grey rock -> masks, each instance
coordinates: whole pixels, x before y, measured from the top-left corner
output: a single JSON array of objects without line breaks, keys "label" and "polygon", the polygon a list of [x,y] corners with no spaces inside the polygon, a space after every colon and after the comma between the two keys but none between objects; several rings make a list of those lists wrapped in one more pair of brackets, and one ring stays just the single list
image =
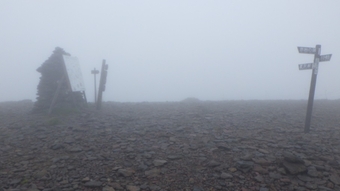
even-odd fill
[{"label": "grey rock", "polygon": [[222,172],[220,176],[222,179],[230,179],[234,177],[232,175],[228,173]]},{"label": "grey rock", "polygon": [[160,170],[156,168],[152,169],[148,171],[145,171],[145,175],[149,177],[155,177],[159,175],[160,174]]},{"label": "grey rock", "polygon": [[71,147],[67,150],[70,152],[81,152],[83,149],[82,148],[78,146],[73,146],[75,147]]},{"label": "grey rock", "polygon": [[254,177],[255,180],[261,183],[262,181],[263,183],[264,179],[261,175],[258,175]]},{"label": "grey rock", "polygon": [[83,185],[86,187],[90,187],[94,188],[97,187],[101,187],[102,185],[102,183],[98,181],[90,181],[88,182],[87,182]]},{"label": "grey rock", "polygon": [[304,163],[303,159],[302,159],[299,157],[289,152],[285,152],[283,153],[284,159],[285,160],[288,162],[293,163],[305,164]]},{"label": "grey rock", "polygon": [[118,172],[119,174],[125,176],[123,177],[128,177],[133,175],[135,172],[134,170],[130,169],[119,169]]},{"label": "grey rock", "polygon": [[114,189],[119,190],[123,190],[124,189],[119,183],[115,182],[116,183],[112,183],[111,185]]},{"label": "grey rock", "polygon": [[51,146],[51,149],[56,150],[64,148],[65,147],[61,144],[55,144]]},{"label": "grey rock", "polygon": [[208,168],[209,167],[215,167],[220,165],[221,163],[218,162],[214,160],[210,161],[207,163]]},{"label": "grey rock", "polygon": [[307,182],[305,186],[306,188],[313,189],[314,190],[318,188],[318,186],[317,185],[310,182]]},{"label": "grey rock", "polygon": [[205,191],[199,186],[194,186],[192,191]]},{"label": "grey rock", "polygon": [[247,172],[253,168],[254,163],[250,161],[237,161],[237,168],[243,172],[245,172],[243,173]]},{"label": "grey rock", "polygon": [[142,165],[141,163],[138,167],[138,170],[143,171],[145,171],[148,167],[148,166],[142,163]]},{"label": "grey rock", "polygon": [[42,170],[37,172],[36,172],[33,176],[38,179],[39,179],[48,174],[47,170]]},{"label": "grey rock", "polygon": [[126,189],[129,191],[140,191],[140,188],[137,186],[129,185],[125,187],[127,188]]},{"label": "grey rock", "polygon": [[291,174],[295,174],[302,173],[307,171],[307,169],[304,164],[298,163],[293,163],[285,161],[284,160],[283,165],[287,171]]},{"label": "grey rock", "polygon": [[165,160],[157,160],[157,159],[153,161],[154,166],[159,167],[157,166],[162,166],[168,162]]},{"label": "grey rock", "polygon": [[112,187],[105,187],[101,190],[104,191],[114,191],[116,190]]},{"label": "grey rock", "polygon": [[309,167],[308,168],[307,174],[312,177],[318,177],[318,170],[317,172],[316,167],[311,166]]},{"label": "grey rock", "polygon": [[330,181],[337,185],[340,185],[340,177],[336,174],[332,174],[329,178]]},{"label": "grey rock", "polygon": [[151,191],[157,191],[161,190],[161,187],[160,187],[156,185],[150,185],[149,188]]},{"label": "grey rock", "polygon": [[216,145],[218,149],[224,150],[228,151],[232,149],[227,145],[225,144],[219,144],[217,145]]},{"label": "grey rock", "polygon": [[269,175],[270,178],[275,179],[276,179],[276,180],[281,178],[281,175],[277,173],[273,172],[270,172]]},{"label": "grey rock", "polygon": [[323,186],[318,186],[318,190],[321,191],[335,191],[333,189]]},{"label": "grey rock", "polygon": [[313,180],[314,179],[310,177],[305,175],[298,175],[298,179],[304,182],[309,182]]},{"label": "grey rock", "polygon": [[253,156],[251,154],[247,154],[239,158],[242,160],[247,161],[252,161]]},{"label": "grey rock", "polygon": [[264,187],[260,188],[260,190],[258,191],[269,191],[269,189],[267,188],[262,188]]},{"label": "grey rock", "polygon": [[10,181],[10,185],[15,185],[21,182],[23,180],[20,178],[18,179],[12,179],[14,180]]},{"label": "grey rock", "polygon": [[168,155],[167,158],[171,160],[174,160],[184,158],[180,155]]}]

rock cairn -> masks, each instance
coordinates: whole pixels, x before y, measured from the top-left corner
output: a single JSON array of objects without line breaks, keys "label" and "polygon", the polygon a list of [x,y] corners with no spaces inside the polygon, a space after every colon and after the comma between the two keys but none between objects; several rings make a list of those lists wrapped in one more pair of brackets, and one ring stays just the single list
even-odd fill
[{"label": "rock cairn", "polygon": [[70,54],[65,52],[62,48],[56,47],[52,55],[36,70],[41,74],[40,81],[37,88],[37,100],[34,107],[33,112],[42,112],[42,113],[46,112],[49,108],[58,87],[59,83],[62,83],[61,89],[56,103],[55,108],[62,108],[72,106],[79,105],[84,102],[84,98],[80,92],[72,92],[69,88],[67,75],[64,81],[61,80],[65,72],[63,59],[63,55],[67,55],[70,56]]}]

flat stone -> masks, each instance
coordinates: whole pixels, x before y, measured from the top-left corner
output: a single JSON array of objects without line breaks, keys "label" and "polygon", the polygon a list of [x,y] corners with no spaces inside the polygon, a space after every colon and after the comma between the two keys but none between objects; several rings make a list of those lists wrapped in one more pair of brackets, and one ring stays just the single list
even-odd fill
[{"label": "flat stone", "polygon": [[123,190],[124,189],[119,183],[115,182],[111,184],[112,187],[118,190]]},{"label": "flat stone", "polygon": [[291,174],[295,174],[302,173],[307,171],[307,169],[304,164],[298,163],[293,163],[285,161],[284,160],[283,165],[287,171]]},{"label": "flat stone", "polygon": [[204,189],[203,189],[199,186],[194,186],[192,191],[204,191]]},{"label": "flat stone", "polygon": [[86,187],[93,187],[91,188],[97,187],[101,187],[102,183],[98,181],[91,181],[87,182],[83,185]]},{"label": "flat stone", "polygon": [[254,163],[250,161],[237,161],[237,168],[243,172],[245,173],[252,169],[253,167],[253,165]]},{"label": "flat stone", "polygon": [[112,187],[105,187],[101,190],[104,191],[114,191],[116,190]]},{"label": "flat stone", "polygon": [[237,161],[238,167],[241,168],[252,168],[254,163],[249,161]]},{"label": "flat stone", "polygon": [[308,169],[307,174],[311,177],[318,177],[318,172],[315,167],[308,167]]},{"label": "flat stone", "polygon": [[319,191],[335,191],[333,189],[323,186],[318,186]]},{"label": "flat stone", "polygon": [[331,182],[332,182],[337,185],[340,185],[340,177],[336,174],[332,174],[329,178]]},{"label": "flat stone", "polygon": [[44,177],[46,174],[47,176],[48,171],[47,173],[47,170],[43,170],[36,172],[33,176],[38,179]]},{"label": "flat stone", "polygon": [[31,188],[26,191],[41,191],[39,189],[35,188]]},{"label": "flat stone", "polygon": [[268,154],[270,152],[264,149],[258,149],[258,151],[264,154]]},{"label": "flat stone", "polygon": [[253,156],[251,154],[247,154],[245,155],[240,157],[241,160],[248,161],[252,161]]},{"label": "flat stone", "polygon": [[293,163],[299,163],[304,164],[303,158],[302,160],[300,157],[299,157],[289,152],[285,152],[283,153],[284,159],[285,160],[288,162]]},{"label": "flat stone", "polygon": [[229,146],[225,144],[218,144],[217,147],[219,149],[228,151],[231,150],[230,146]]},{"label": "flat stone", "polygon": [[128,177],[133,175],[135,172],[134,170],[130,169],[119,169],[118,172],[119,174],[125,176],[123,177]]},{"label": "flat stone", "polygon": [[148,171],[145,171],[145,175],[149,177],[155,177],[159,175],[160,171],[159,169],[155,168]]},{"label": "flat stone", "polygon": [[131,137],[133,138],[128,138],[127,140],[132,142],[136,141],[136,138]]},{"label": "flat stone", "polygon": [[171,160],[174,160],[184,158],[180,155],[168,155],[167,158]]},{"label": "flat stone", "polygon": [[307,182],[305,185],[306,188],[313,189],[314,190],[318,188],[318,186],[317,185],[310,182]]},{"label": "flat stone", "polygon": [[161,187],[160,187],[156,185],[150,185],[149,188],[151,191],[156,191],[161,190]]},{"label": "flat stone", "polygon": [[254,163],[262,165],[269,165],[270,163],[270,162],[263,158],[254,158],[252,159]]},{"label": "flat stone", "polygon": [[231,172],[236,172],[238,170],[236,168],[232,167],[231,167],[227,169]]},{"label": "flat stone", "polygon": [[269,189],[267,188],[262,188],[264,187],[260,188],[260,190],[258,191],[269,191]]},{"label": "flat stone", "polygon": [[130,185],[126,186],[126,189],[129,191],[140,191],[140,188],[137,186],[133,186]]},{"label": "flat stone", "polygon": [[277,173],[273,172],[270,172],[269,175],[270,178],[275,179],[280,179],[281,177],[281,175]]},{"label": "flat stone", "polygon": [[67,150],[70,152],[81,152],[83,149],[81,147],[75,146],[73,147],[71,147]]},{"label": "flat stone", "polygon": [[10,183],[10,185],[15,185],[21,182],[23,180],[20,178],[18,179],[13,179]]},{"label": "flat stone", "polygon": [[222,164],[214,160],[211,161],[210,160],[207,164],[208,167],[215,167],[220,165]]},{"label": "flat stone", "polygon": [[232,175],[228,173],[222,172],[220,176],[222,179],[230,179],[234,177]]},{"label": "flat stone", "polygon": [[268,174],[268,170],[267,170],[262,167],[258,165],[254,165],[253,170],[253,171],[263,174]]},{"label": "flat stone", "polygon": [[258,175],[254,177],[255,180],[261,183],[262,182],[264,181],[263,177],[260,175]]},{"label": "flat stone", "polygon": [[52,150],[56,150],[64,148],[65,147],[61,144],[55,144],[50,147]]},{"label": "flat stone", "polygon": [[298,175],[298,179],[304,182],[309,182],[313,180],[313,179],[308,176],[304,175]]},{"label": "flat stone", "polygon": [[159,167],[157,166],[162,166],[168,162],[165,160],[157,160],[157,159],[153,161],[154,166]]}]

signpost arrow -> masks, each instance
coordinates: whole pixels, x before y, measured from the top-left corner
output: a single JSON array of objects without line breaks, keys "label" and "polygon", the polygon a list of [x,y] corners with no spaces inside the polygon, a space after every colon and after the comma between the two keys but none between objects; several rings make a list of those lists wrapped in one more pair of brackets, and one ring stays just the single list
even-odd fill
[{"label": "signpost arrow", "polygon": [[299,64],[299,70],[303,70],[312,69],[313,67],[313,63],[307,63],[305,64]]},{"label": "signpost arrow", "polygon": [[332,56],[332,54],[328,54],[326,55],[321,55],[319,59],[320,62],[326,61],[330,61],[330,60]]},{"label": "signpost arrow", "polygon": [[315,48],[307,47],[298,47],[298,49],[299,53],[310,54],[314,54],[314,62],[312,63],[303,64],[299,64],[299,70],[302,70],[313,69],[312,73],[311,82],[308,101],[307,112],[305,122],[305,127],[304,132],[307,133],[309,132],[311,121],[312,111],[314,98],[316,82],[318,70],[319,62],[328,61],[330,60],[332,55],[330,54],[324,55],[320,55],[321,53],[321,45],[316,45],[316,47]]},{"label": "signpost arrow", "polygon": [[298,47],[299,54],[300,53],[311,54],[315,54],[316,52],[316,48],[310,47]]}]

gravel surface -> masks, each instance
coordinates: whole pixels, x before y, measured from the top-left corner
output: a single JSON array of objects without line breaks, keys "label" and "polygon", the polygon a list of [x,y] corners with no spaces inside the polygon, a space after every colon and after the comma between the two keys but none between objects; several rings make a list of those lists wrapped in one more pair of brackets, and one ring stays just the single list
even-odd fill
[{"label": "gravel surface", "polygon": [[144,103],[126,103],[104,102],[102,111],[98,112],[91,105],[81,112],[69,111],[61,111],[50,116],[29,113],[34,104],[28,100],[17,102],[0,102],[0,191],[18,191],[22,190],[37,191],[93,191],[163,191],[167,190],[202,191],[229,190],[251,191],[318,190],[323,191],[340,190],[340,100],[315,100],[311,132],[307,134],[303,133],[307,101],[236,101],[204,102],[196,100],[179,102]]}]

